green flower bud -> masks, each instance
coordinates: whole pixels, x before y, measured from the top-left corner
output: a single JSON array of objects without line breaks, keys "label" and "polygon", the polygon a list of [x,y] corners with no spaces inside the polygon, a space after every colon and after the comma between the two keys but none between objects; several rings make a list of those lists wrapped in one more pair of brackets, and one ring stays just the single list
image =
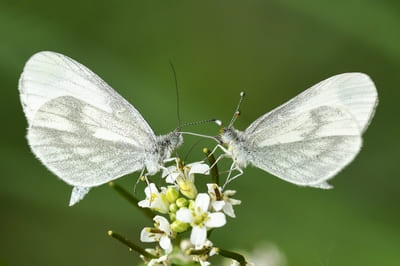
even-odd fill
[{"label": "green flower bud", "polygon": [[183,232],[187,230],[189,226],[189,224],[181,222],[177,220],[175,220],[171,225],[171,229],[174,231],[179,233]]},{"label": "green flower bud", "polygon": [[177,189],[172,186],[169,186],[166,191],[166,198],[170,204],[171,203],[172,203],[176,201],[176,200],[179,196],[179,191],[177,191]]},{"label": "green flower bud", "polygon": [[191,200],[189,200],[189,204],[188,208],[192,210],[193,210],[195,205],[195,201]]},{"label": "green flower bud", "polygon": [[177,207],[181,208],[183,207],[187,207],[189,203],[188,200],[182,197],[180,199],[179,197],[176,201],[176,203]]},{"label": "green flower bud", "polygon": [[196,198],[197,194],[197,190],[193,182],[185,178],[177,178],[177,180],[176,180],[179,187],[181,193],[185,196],[191,199],[192,199]]},{"label": "green flower bud", "polygon": [[169,205],[169,208],[170,212],[174,213],[179,209],[177,205],[178,204],[173,203]]},{"label": "green flower bud", "polygon": [[175,221],[176,219],[176,213],[174,212],[170,212],[169,215],[171,221]]}]

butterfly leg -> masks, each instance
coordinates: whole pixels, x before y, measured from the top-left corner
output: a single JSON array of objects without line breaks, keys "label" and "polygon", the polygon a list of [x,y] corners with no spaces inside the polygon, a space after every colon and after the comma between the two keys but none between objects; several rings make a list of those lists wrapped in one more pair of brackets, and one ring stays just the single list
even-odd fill
[{"label": "butterfly leg", "polygon": [[215,161],[210,167],[211,170],[221,159],[231,156],[230,155],[230,153],[226,148],[219,144],[217,144],[208,156],[210,156],[219,148],[225,153],[220,155],[219,155]]},{"label": "butterfly leg", "polygon": [[179,158],[175,157],[171,157],[166,159],[165,160],[164,158],[163,163],[172,162],[170,161],[175,161]]},{"label": "butterfly leg", "polygon": [[172,173],[170,171],[167,167],[163,166],[160,166],[160,168],[163,172],[162,173],[162,177],[164,177]]},{"label": "butterfly leg", "polygon": [[229,155],[229,152],[225,147],[220,144],[217,144],[214,148],[210,153],[208,156],[210,156],[214,154],[219,147],[224,153],[228,153]]},{"label": "butterfly leg", "polygon": [[[243,170],[238,166],[237,166],[235,162],[233,162],[230,168],[228,175],[224,184],[222,188],[224,189],[226,185],[235,179],[243,174]],[[232,173],[235,170],[239,172],[239,173],[235,175],[232,177],[230,177]]]},{"label": "butterfly leg", "polygon": [[[136,195],[136,188],[138,184],[142,177],[145,170],[145,168],[144,166],[138,178],[137,179],[137,180],[134,186],[134,192]],[[147,184],[148,186],[149,184],[149,183],[147,178],[145,175],[145,180]]]},{"label": "butterfly leg", "polygon": [[240,173],[238,173],[234,176],[229,179],[229,182],[231,182],[235,179],[242,175],[243,175],[244,172],[243,171],[239,166],[237,166],[232,170],[235,170],[239,172]]}]

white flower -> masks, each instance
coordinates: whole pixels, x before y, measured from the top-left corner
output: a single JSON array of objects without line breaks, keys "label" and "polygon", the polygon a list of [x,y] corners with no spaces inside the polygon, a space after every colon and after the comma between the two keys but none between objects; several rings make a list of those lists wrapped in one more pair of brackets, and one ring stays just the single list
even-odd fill
[{"label": "white flower", "polygon": [[166,188],[162,187],[160,193],[154,183],[150,183],[145,189],[146,199],[139,202],[138,201],[138,206],[142,207],[143,208],[150,208],[161,213],[168,213],[169,209],[169,203],[167,199],[165,194],[166,192]]},{"label": "white flower", "polygon": [[160,247],[165,250],[165,251],[168,255],[172,250],[171,237],[173,237],[173,233],[170,227],[168,220],[164,217],[158,215],[156,216],[155,216],[153,220],[155,221],[155,228],[146,227],[141,231],[141,235],[140,238],[142,242],[159,242]]},{"label": "white flower", "polygon": [[176,219],[182,222],[189,223],[192,227],[191,235],[189,240],[197,247],[202,246],[206,242],[207,238],[207,229],[212,228],[220,227],[226,224],[226,220],[225,215],[221,212],[210,213],[208,211],[210,200],[209,195],[204,193],[199,193],[196,198],[193,209],[183,208],[179,209],[176,214]]},{"label": "white flower", "polygon": [[183,165],[180,160],[176,160],[176,165],[168,167],[165,171],[163,171],[162,177],[166,177],[166,182],[169,183],[177,184],[181,193],[190,199],[194,199],[197,195],[197,190],[195,184],[194,185],[195,177],[194,179],[195,174],[209,174],[209,166],[201,162],[197,162],[186,165]]},{"label": "white flower", "polygon": [[182,165],[182,163],[178,160],[176,160],[176,165],[171,166],[167,167],[167,169],[163,171],[162,177],[166,177],[166,182],[175,184],[176,183],[176,179],[179,177],[190,180],[192,182],[194,182],[194,174],[209,174],[209,170],[210,170],[208,165],[202,162],[196,162],[186,165]]},{"label": "white flower", "polygon": [[215,211],[221,211],[221,210],[227,215],[231,217],[235,218],[235,214],[232,206],[240,204],[241,202],[242,201],[230,198],[232,196],[237,192],[233,190],[227,190],[223,193],[221,187],[218,187],[218,185],[213,183],[214,184],[207,184],[208,190],[208,192],[211,198],[211,205]]},{"label": "white flower", "polygon": [[207,266],[211,265],[211,263],[207,261],[200,259],[199,258],[200,265],[203,266]]},{"label": "white flower", "polygon": [[160,247],[156,247],[155,249],[146,248],[145,251],[155,256],[157,258],[150,259],[141,255],[140,256],[140,257],[144,262],[146,265],[155,266],[170,266],[171,264],[170,260],[168,255],[162,255],[163,252],[158,248]]},{"label": "white flower", "polygon": [[165,266],[170,265],[170,263],[168,261],[168,255],[165,255],[155,259],[151,259],[148,264],[148,266],[162,266],[160,265]]},{"label": "white flower", "polygon": [[213,256],[213,255],[217,254],[217,249],[214,247],[212,242],[208,240],[206,240],[204,244],[201,246],[199,246],[195,249],[198,250],[203,250],[205,251],[204,254],[199,255],[195,255],[193,256],[193,260],[199,262],[201,266],[208,266],[212,264],[209,262],[208,261],[209,257]]}]

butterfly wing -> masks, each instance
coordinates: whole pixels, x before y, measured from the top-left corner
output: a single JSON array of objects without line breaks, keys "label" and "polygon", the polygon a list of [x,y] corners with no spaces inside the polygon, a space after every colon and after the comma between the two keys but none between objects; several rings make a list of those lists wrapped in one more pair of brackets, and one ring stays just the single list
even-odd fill
[{"label": "butterfly wing", "polygon": [[52,99],[63,96],[71,96],[76,98],[108,113],[112,113],[116,116],[135,125],[142,131],[144,136],[150,136],[155,140],[155,135],[151,128],[148,124],[136,109],[104,81],[89,69],[72,59],[64,55],[53,52],[45,51],[34,54],[27,62],[21,75],[19,82],[19,88],[22,105],[29,124],[30,124],[37,110],[46,102]]},{"label": "butterfly wing", "polygon": [[22,105],[29,124],[28,135],[28,141],[34,153],[46,166],[63,180],[72,185],[82,187],[89,187],[101,184],[130,172],[143,168],[144,162],[145,150],[155,149],[156,137],[153,131],[137,110],[105,82],[90,70],[67,56],[52,52],[39,52],[31,57],[26,64],[19,81],[19,88]]},{"label": "butterfly wing", "polygon": [[[333,76],[313,86],[287,102],[268,113],[260,117],[247,128],[248,133],[254,132],[263,127],[263,123],[272,116],[288,116],[297,114],[323,105],[328,106],[339,106],[345,109],[352,114],[364,133],[373,117],[378,102],[377,91],[375,85],[368,75],[361,73],[345,73]],[[284,117],[279,118],[284,120]]]},{"label": "butterfly wing", "polygon": [[54,98],[42,105],[37,111],[30,124],[27,137],[31,148],[34,153],[42,162],[46,166],[59,177],[70,185],[81,187],[91,187],[100,185],[129,173],[143,168],[147,149],[154,149],[154,145],[145,135],[144,139],[136,125],[120,119],[112,113],[108,113],[83,101],[70,96]]},{"label": "butterfly wing", "polygon": [[376,88],[372,82],[365,74],[349,73],[335,76],[324,81],[307,90],[286,103],[261,117],[251,124],[244,132],[245,139],[243,145],[248,151],[247,160],[254,165],[287,181],[298,185],[328,188],[329,186],[325,181],[329,179],[351,162],[360,150],[362,143],[362,135],[372,118],[377,102]]}]

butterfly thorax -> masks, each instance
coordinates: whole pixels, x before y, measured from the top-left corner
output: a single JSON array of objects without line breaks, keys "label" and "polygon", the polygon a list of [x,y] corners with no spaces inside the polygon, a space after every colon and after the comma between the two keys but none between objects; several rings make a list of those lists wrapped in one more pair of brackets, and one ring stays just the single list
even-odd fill
[{"label": "butterfly thorax", "polygon": [[244,145],[244,137],[243,132],[240,131],[232,127],[228,127],[230,128],[224,128],[222,129],[220,135],[219,133],[219,138],[223,145],[226,146],[229,153],[228,155],[231,156],[235,163],[240,167],[246,167],[247,165],[247,157],[248,159],[247,149]]}]

